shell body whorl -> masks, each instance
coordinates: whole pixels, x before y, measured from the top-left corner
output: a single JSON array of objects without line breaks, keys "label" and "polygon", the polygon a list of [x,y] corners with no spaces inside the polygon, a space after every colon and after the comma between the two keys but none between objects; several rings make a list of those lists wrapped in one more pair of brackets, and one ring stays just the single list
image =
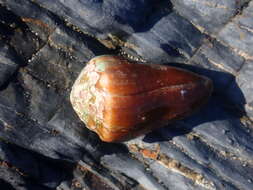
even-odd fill
[{"label": "shell body whorl", "polygon": [[207,78],[179,68],[159,65],[138,64],[129,62],[129,61],[117,56],[111,56],[107,55],[93,58],[90,61],[81,72],[74,84],[71,92],[70,99],[74,109],[80,118],[86,125],[91,130],[95,131],[103,141],[110,142],[115,142],[124,141],[151,131],[152,129],[162,127],[167,123],[174,120],[183,118],[201,107],[208,99],[212,91],[212,82]]}]

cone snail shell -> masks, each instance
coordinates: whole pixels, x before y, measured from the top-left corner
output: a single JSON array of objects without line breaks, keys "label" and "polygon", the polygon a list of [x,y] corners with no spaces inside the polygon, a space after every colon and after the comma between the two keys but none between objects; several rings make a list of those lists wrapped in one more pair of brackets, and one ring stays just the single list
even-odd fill
[{"label": "cone snail shell", "polygon": [[110,142],[116,142],[125,141],[140,135],[145,134],[156,128],[161,127],[172,121],[183,118],[198,110],[202,105],[206,103],[212,91],[212,83],[210,79],[179,68],[161,65],[143,64],[133,63],[119,56],[106,55],[96,57],[90,60],[82,71],[72,87],[70,98],[73,107],[76,113],[89,129],[96,132],[103,141]]}]

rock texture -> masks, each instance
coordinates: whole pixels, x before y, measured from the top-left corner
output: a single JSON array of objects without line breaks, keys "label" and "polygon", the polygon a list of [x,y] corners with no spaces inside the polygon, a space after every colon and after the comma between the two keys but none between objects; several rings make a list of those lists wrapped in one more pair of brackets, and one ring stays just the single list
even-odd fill
[{"label": "rock texture", "polygon": [[[177,190],[204,189],[253,190],[253,97],[252,93],[253,87],[253,0],[211,0],[207,1],[193,0],[124,0],[120,1],[114,0],[65,1],[61,0],[0,0],[0,176],[0,185],[6,189],[56,189],[60,190],[79,189],[123,189]],[[117,54],[141,62],[147,62],[178,66],[209,77],[214,81],[214,93],[208,105],[199,113],[142,137],[124,143],[114,144],[101,142],[96,135],[87,129],[74,112],[69,101],[69,93],[74,81],[87,61],[93,57],[101,54]]]}]

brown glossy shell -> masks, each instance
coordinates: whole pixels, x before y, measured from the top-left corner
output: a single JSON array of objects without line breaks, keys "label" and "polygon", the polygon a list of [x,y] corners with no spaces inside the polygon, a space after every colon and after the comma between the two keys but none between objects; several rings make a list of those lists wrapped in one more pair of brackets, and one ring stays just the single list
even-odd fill
[{"label": "brown glossy shell", "polygon": [[106,55],[93,58],[81,72],[72,89],[70,99],[74,109],[80,118],[86,125],[91,130],[95,131],[103,141],[112,142],[124,141],[146,133],[155,128],[161,127],[171,121],[185,117],[195,111],[207,101],[212,91],[212,82],[207,78],[182,69],[167,66],[142,64],[132,63],[120,57]]}]

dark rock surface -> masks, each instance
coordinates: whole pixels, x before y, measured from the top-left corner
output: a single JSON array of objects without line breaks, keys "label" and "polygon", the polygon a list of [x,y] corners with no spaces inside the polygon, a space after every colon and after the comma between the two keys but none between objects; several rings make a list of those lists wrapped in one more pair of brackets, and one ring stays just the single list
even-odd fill
[{"label": "dark rock surface", "polygon": [[0,42],[0,62],[1,60],[0,67],[0,87],[7,83],[8,83],[8,81],[11,77],[16,71],[18,67],[18,61],[19,60],[15,59],[15,53],[8,45],[1,41]]},{"label": "dark rock surface", "polygon": [[[4,189],[53,189],[64,190],[75,189],[100,190],[122,189],[183,190],[204,189],[253,190],[253,185],[253,68],[253,0],[212,0],[206,1],[194,0],[124,0],[120,1],[112,0],[63,1],[59,0],[0,0],[0,164],[0,187]],[[95,134],[87,129],[74,112],[69,101],[69,94],[74,81],[87,61],[93,57],[101,54],[118,54],[137,61],[179,66],[210,77],[214,83],[214,93],[208,105],[196,114],[139,138],[123,143],[102,143]]]}]

